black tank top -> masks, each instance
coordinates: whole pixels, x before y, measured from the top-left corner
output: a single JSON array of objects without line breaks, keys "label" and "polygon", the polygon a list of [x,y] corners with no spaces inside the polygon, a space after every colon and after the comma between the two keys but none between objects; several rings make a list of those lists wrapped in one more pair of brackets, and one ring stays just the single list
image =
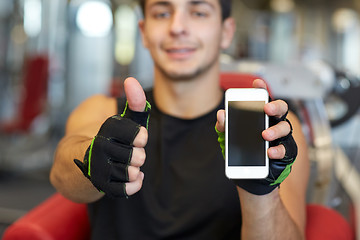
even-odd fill
[{"label": "black tank top", "polygon": [[[158,110],[153,99],[152,91],[147,91],[146,96],[152,107],[149,123],[149,139],[146,148],[146,162],[141,168],[145,175],[142,190],[127,199],[111,199],[106,196],[96,202],[89,205],[89,212],[92,229],[92,239],[110,240],[115,239],[125,240],[132,239],[137,240],[156,239],[192,239],[196,240],[225,239],[240,239],[241,217],[240,204],[236,187],[224,174],[224,161],[214,128],[216,121],[216,113],[218,109],[223,108],[223,103],[211,112],[196,119],[186,120],[172,117],[163,113]],[[118,99],[118,112],[123,113],[125,99]]]}]

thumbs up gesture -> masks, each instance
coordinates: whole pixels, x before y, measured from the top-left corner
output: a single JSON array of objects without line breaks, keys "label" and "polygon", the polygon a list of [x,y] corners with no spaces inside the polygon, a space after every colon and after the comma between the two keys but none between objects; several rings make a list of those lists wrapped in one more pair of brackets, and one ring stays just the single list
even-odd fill
[{"label": "thumbs up gesture", "polygon": [[103,192],[110,197],[127,197],[136,193],[141,189],[144,175],[140,170],[145,161],[145,152],[144,148],[147,143],[148,135],[147,130],[151,106],[146,100],[145,94],[141,86],[135,78],[127,78],[124,83],[124,87],[127,100],[123,113],[112,116],[105,121],[97,134],[93,139],[85,154],[83,162],[74,158],[74,162],[98,190]]}]

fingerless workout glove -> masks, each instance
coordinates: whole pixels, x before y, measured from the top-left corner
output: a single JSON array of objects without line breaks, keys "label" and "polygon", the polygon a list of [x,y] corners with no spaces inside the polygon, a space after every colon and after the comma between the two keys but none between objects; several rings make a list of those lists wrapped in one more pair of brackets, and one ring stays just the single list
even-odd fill
[{"label": "fingerless workout glove", "polygon": [[145,112],[136,112],[129,109],[126,101],[126,105],[124,111],[121,115],[115,115],[109,118],[104,122],[96,136],[93,139],[85,154],[83,162],[79,161],[78,159],[74,159],[75,164],[78,166],[83,173],[92,183],[98,190],[103,192],[110,197],[128,197],[125,188],[125,183],[129,181],[128,172],[128,168],[132,156],[133,146],[133,142],[140,129],[141,126],[148,128],[148,124],[151,106],[147,101]]},{"label": "fingerless workout glove", "polygon": [[[287,112],[283,117],[279,118],[273,117],[269,117],[269,125],[271,126],[275,125],[281,121],[287,121],[289,124],[291,129],[290,133],[286,136],[276,140],[269,142],[269,147],[276,146],[282,144],[285,148],[286,151],[284,159],[269,159],[269,174],[266,178],[262,179],[232,179],[233,182],[240,187],[249,192],[256,195],[263,195],[267,194],[271,192],[281,184],[286,178],[290,174],[292,166],[296,158],[297,154],[297,146],[295,141],[292,135],[292,126],[289,120],[287,118],[286,120]],[[215,128],[218,135],[218,141],[221,147],[223,156],[225,156],[225,132],[220,132]]]}]

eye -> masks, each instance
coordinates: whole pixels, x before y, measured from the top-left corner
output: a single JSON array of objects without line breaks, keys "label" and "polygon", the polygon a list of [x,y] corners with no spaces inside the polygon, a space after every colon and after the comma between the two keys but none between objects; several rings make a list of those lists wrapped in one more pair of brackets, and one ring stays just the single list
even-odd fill
[{"label": "eye", "polygon": [[208,16],[208,14],[206,12],[202,11],[194,11],[190,14],[193,14],[191,15],[195,17],[204,18]]},{"label": "eye", "polygon": [[154,17],[157,19],[162,19],[169,18],[170,16],[170,12],[169,12],[163,11],[165,12],[158,12],[154,14]]},{"label": "eye", "polygon": [[153,7],[151,11],[151,16],[156,19],[166,19],[170,17],[172,12],[171,13],[171,8],[170,8],[166,6],[155,6],[157,7]]}]

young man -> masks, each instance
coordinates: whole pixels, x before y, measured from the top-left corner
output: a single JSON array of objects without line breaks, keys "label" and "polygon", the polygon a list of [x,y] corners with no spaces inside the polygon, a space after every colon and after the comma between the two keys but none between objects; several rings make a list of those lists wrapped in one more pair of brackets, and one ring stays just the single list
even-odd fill
[{"label": "young man", "polygon": [[[139,23],[144,45],[149,49],[154,61],[154,88],[145,94],[139,83],[133,78],[127,78],[124,84],[127,101],[98,95],[90,98],[75,109],[68,119],[65,136],[58,145],[50,178],[52,183],[61,194],[74,201],[88,203],[93,239],[303,239],[305,226],[305,196],[308,174],[308,163],[306,145],[299,122],[292,114],[287,115],[293,126],[293,134],[298,146],[298,155],[291,172],[279,189],[255,179],[245,183],[240,181],[235,183],[224,176],[224,161],[214,127],[220,132],[224,131],[223,91],[219,86],[219,53],[230,45],[235,29],[234,20],[228,16],[229,0],[147,0],[142,2],[144,10],[144,20]],[[263,139],[271,141],[288,136],[291,131],[288,121],[280,121],[263,132]],[[285,102],[278,100],[265,105],[264,111],[270,116],[280,118],[287,113],[288,108]],[[277,144],[267,150],[270,161],[282,163],[288,153],[283,144]],[[255,80],[253,86],[259,88],[267,87],[263,81]],[[147,113],[150,107],[146,100],[152,105],[149,119]]]}]

